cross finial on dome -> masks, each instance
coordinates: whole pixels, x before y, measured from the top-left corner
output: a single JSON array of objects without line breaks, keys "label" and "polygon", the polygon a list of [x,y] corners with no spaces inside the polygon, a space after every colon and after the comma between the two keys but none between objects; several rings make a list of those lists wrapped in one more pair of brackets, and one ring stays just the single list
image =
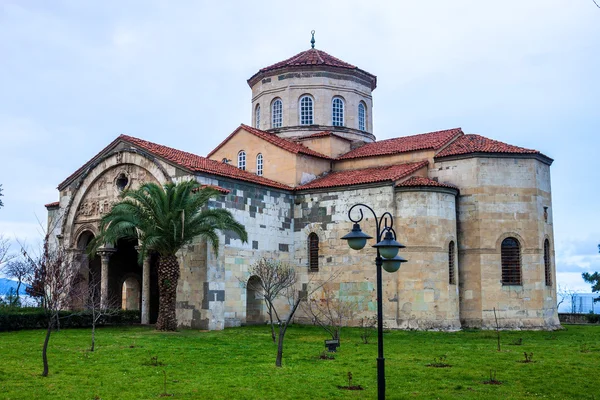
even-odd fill
[{"label": "cross finial on dome", "polygon": [[314,39],[315,30],[312,30],[311,32],[312,36],[311,43],[311,48],[314,48],[315,46],[315,37]]}]

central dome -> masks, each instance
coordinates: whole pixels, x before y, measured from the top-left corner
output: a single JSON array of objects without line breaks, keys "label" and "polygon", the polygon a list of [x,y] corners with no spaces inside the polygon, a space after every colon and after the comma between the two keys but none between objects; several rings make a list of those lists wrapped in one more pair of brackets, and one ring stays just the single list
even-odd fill
[{"label": "central dome", "polygon": [[252,90],[253,127],[285,137],[304,137],[325,131],[333,132],[353,141],[370,142],[375,140],[372,130],[372,92],[376,87],[377,77],[355,66],[318,49],[312,48],[294,56],[261,69],[251,77],[247,81]]}]

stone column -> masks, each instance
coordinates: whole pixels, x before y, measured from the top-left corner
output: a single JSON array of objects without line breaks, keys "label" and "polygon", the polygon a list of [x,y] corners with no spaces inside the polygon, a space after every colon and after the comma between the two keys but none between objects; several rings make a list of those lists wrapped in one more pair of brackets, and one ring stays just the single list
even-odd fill
[{"label": "stone column", "polygon": [[113,248],[108,248],[104,247],[99,249],[98,253],[101,257],[101,305],[104,305],[108,299],[108,276],[109,264],[110,256],[117,250]]},{"label": "stone column", "polygon": [[149,324],[150,322],[149,318],[150,308],[150,256],[145,256],[143,263],[142,286],[142,293],[141,316],[141,324]]}]

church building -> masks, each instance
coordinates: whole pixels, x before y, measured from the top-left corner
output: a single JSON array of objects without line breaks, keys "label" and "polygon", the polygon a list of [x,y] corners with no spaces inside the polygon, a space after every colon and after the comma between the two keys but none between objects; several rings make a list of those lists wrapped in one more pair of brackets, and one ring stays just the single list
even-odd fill
[{"label": "church building", "polygon": [[[383,273],[383,313],[387,328],[448,330],[495,327],[495,314],[502,328],[531,329],[558,328],[550,167],[553,160],[537,151],[512,145],[455,128],[377,141],[373,127],[373,92],[377,86],[376,76],[313,47],[258,71],[247,80],[251,93],[252,126],[241,124],[205,157],[126,135],[120,135],[59,185],[59,202],[47,204],[50,229],[60,243],[71,252],[84,277],[101,276],[102,296],[120,296],[123,308],[141,310],[141,323],[154,323],[158,312],[158,287],[155,257],[149,257],[138,265],[136,243],[124,241],[102,248],[94,258],[86,256],[85,248],[98,231],[99,220],[118,200],[121,192],[147,182],[166,183],[192,179],[218,189],[221,195],[210,202],[208,207],[227,208],[249,233],[247,244],[229,232],[222,232],[218,256],[200,239],[180,252],[181,276],[177,290],[177,316],[180,327],[215,330],[265,321],[266,315],[260,295],[242,283],[255,278],[249,275],[249,267],[263,257],[284,261],[295,267],[302,283],[322,281],[337,273],[331,285],[337,298],[357,304],[355,323],[376,313],[376,278],[374,238],[360,251],[351,250],[342,237],[353,229],[347,212],[356,203],[366,203],[380,215],[387,211],[393,216],[397,240],[406,246],[400,253],[407,260],[396,273]],[[374,237],[375,220],[367,213],[360,227]]]}]

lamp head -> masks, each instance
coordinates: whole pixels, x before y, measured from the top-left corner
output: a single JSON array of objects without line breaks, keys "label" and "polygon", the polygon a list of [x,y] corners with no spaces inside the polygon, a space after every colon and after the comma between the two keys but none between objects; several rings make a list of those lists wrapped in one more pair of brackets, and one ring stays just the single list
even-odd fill
[{"label": "lamp head", "polygon": [[347,240],[349,247],[355,250],[359,250],[363,248],[366,244],[367,239],[371,239],[372,237],[362,232],[358,223],[354,223],[352,231],[340,239]]},{"label": "lamp head", "polygon": [[373,246],[379,250],[380,255],[384,258],[388,259],[392,259],[397,256],[398,252],[400,248],[404,248],[406,247],[395,240],[394,236],[389,229],[385,234],[384,239],[378,243]]},{"label": "lamp head", "polygon": [[394,258],[388,259],[384,258],[383,260],[382,267],[386,272],[391,273],[398,271],[400,267],[402,262],[407,262],[407,260],[399,256],[395,256]]}]

